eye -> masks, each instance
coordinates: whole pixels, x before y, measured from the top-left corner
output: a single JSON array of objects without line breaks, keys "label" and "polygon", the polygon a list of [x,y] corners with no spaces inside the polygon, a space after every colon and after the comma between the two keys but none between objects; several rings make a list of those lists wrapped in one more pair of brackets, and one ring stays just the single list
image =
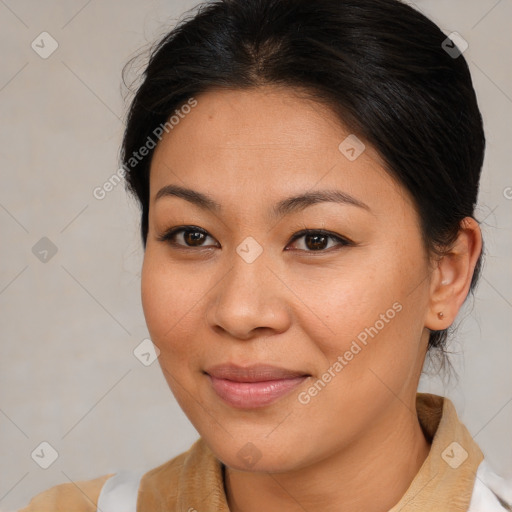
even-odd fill
[{"label": "eye", "polygon": [[[325,250],[329,240],[337,242],[339,246],[347,246],[352,245],[352,242],[340,236],[324,230],[311,230],[306,229],[294,235],[291,242],[293,242],[304,237],[304,245],[307,249],[298,249],[307,252],[329,252]],[[334,246],[331,246],[330,249]]]},{"label": "eye", "polygon": [[[201,228],[194,226],[187,226],[183,227],[178,227],[169,229],[156,239],[160,242],[168,242],[170,245],[187,248],[191,248],[196,247],[201,248],[210,247],[202,245],[205,239],[209,237],[208,233]],[[182,240],[184,240],[186,244],[178,243],[176,241],[177,235],[180,235],[183,234]]]},{"label": "eye", "polygon": [[[186,249],[191,248],[211,248],[211,246],[204,245],[204,241],[209,237],[213,239],[205,230],[196,226],[183,226],[171,228],[157,238],[158,241],[165,242],[177,247]],[[329,240],[336,242],[333,246],[349,246],[354,244],[351,241],[339,235],[323,230],[304,229],[293,236],[290,244],[304,237],[304,245],[305,249],[297,249],[304,252],[327,252],[326,250]],[[181,240],[185,242],[180,244],[177,240],[181,234]]]}]

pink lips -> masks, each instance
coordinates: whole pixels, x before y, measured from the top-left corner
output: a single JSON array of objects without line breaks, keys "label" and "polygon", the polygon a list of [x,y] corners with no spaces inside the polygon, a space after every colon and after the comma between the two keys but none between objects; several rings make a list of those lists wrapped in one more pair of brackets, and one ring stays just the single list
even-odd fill
[{"label": "pink lips", "polygon": [[302,383],[309,375],[304,373],[268,365],[256,365],[245,367],[229,364],[225,364],[209,368],[206,373],[216,394],[227,403],[236,408],[252,409],[268,405],[278,400]]}]

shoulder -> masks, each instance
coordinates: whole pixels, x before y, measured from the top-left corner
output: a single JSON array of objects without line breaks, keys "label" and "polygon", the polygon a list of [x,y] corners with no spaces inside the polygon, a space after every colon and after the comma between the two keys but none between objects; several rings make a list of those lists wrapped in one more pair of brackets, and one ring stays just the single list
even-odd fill
[{"label": "shoulder", "polygon": [[50,488],[40,493],[33,497],[27,507],[21,509],[17,512],[96,512],[98,498],[104,483],[114,474],[108,474],[91,480],[79,481],[60,484]]},{"label": "shoulder", "polygon": [[468,512],[503,512],[512,510],[512,480],[507,480],[496,474],[484,459],[479,466],[475,478],[475,482]]},{"label": "shoulder", "polygon": [[122,471],[101,476],[93,480],[81,481],[57,485],[35,496],[26,508],[21,509],[16,512],[96,512],[100,509],[110,509],[97,506],[107,503],[130,503],[131,507],[135,502],[138,510],[175,510],[181,493],[188,492],[190,485],[197,485],[201,490],[207,481],[219,491],[222,483],[221,466],[203,440],[199,438],[187,451],[179,454],[161,465],[146,472],[138,471]]}]

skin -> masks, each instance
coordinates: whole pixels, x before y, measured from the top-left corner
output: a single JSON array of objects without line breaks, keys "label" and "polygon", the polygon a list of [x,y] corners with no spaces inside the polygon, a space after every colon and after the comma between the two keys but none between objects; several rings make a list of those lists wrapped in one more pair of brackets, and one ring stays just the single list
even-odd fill
[{"label": "skin", "polygon": [[[428,342],[429,329],[444,329],[452,323],[468,292],[473,271],[482,245],[477,222],[465,218],[457,242],[439,262],[431,259],[425,249],[414,204],[405,189],[391,178],[377,152],[369,145],[355,161],[349,161],[337,147],[351,133],[328,108],[296,94],[292,89],[265,86],[256,89],[211,91],[196,97],[198,105],[158,143],[151,163],[149,229],[142,273],[142,304],[151,338],[160,351],[159,362],[168,384],[184,412],[218,458],[225,464],[225,488],[230,508],[233,512],[316,510],[387,511],[400,500],[429,453],[429,444],[422,433],[415,411],[415,396]],[[312,376],[288,395],[262,409],[234,409],[216,395],[203,371],[210,366],[228,362],[244,365],[266,363],[307,373]],[[350,347],[353,340],[397,303],[402,308],[306,405],[298,400]],[[271,221],[267,218],[273,204],[294,194],[335,188],[365,203],[368,208],[325,201]],[[168,184],[184,186],[212,196],[223,208],[214,214],[178,197],[155,198],[158,191]],[[319,250],[303,236],[292,242],[294,233],[304,229],[324,229],[352,241],[348,246],[327,237]],[[175,245],[158,239],[169,227],[195,225],[207,231],[208,236],[194,245],[194,231],[175,235]],[[264,251],[250,264],[235,250],[250,235]],[[237,454],[244,446],[260,459],[251,467]]]}]

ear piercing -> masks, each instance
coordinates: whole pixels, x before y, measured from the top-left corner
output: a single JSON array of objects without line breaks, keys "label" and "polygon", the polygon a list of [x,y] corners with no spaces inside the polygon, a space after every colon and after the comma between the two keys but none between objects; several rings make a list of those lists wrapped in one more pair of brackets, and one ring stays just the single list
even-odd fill
[{"label": "ear piercing", "polygon": [[438,312],[438,314],[437,314],[439,319],[442,319],[444,317],[444,313],[442,312]]}]

